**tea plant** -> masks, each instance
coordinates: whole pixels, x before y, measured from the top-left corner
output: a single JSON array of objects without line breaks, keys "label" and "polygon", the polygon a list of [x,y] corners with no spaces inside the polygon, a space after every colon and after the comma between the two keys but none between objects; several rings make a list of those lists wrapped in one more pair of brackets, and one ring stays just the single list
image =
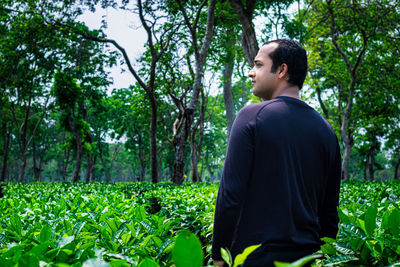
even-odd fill
[{"label": "tea plant", "polygon": [[[174,186],[170,183],[153,184],[149,183],[124,183],[112,184],[90,183],[46,183],[12,184],[0,184],[4,193],[0,200],[0,266],[170,266],[174,264],[179,267],[181,262],[190,261],[196,262],[194,266],[200,266],[211,263],[210,258],[213,219],[218,183],[187,183],[179,187]],[[337,240],[324,238],[325,243],[319,252],[323,256],[315,260],[314,266],[383,266],[394,265],[400,261],[400,184],[396,182],[371,182],[347,181],[342,184],[339,212],[340,222]],[[191,260],[185,250],[189,245],[194,247],[200,256]],[[302,266],[307,260],[300,260],[289,265],[276,263],[280,266]],[[231,265],[235,265],[235,261],[224,255],[226,259]],[[237,265],[244,261],[245,257],[237,260]],[[182,239],[192,243],[187,244]],[[306,259],[317,258],[313,256]]]}]

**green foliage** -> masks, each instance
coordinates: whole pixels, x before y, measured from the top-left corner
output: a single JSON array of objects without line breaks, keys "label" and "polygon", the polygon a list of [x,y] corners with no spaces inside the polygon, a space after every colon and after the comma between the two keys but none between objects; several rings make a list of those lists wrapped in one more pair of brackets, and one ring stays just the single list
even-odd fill
[{"label": "green foliage", "polygon": [[[57,183],[3,184],[4,197],[0,199],[0,262],[2,266],[49,264],[67,264],[77,266],[92,266],[98,264],[114,266],[169,266],[174,263],[177,267],[185,261],[198,262],[193,266],[201,266],[201,261],[205,265],[210,256],[213,219],[218,183],[189,183],[177,188],[170,183],[151,184],[143,183],[102,184],[98,183],[83,184]],[[315,266],[334,266],[348,264],[367,266],[386,266],[398,262],[400,258],[399,220],[400,216],[400,184],[396,182],[369,182],[349,181],[342,184],[339,212],[340,220],[338,239],[322,238],[325,243],[317,254],[303,258],[286,266],[301,266],[316,257]],[[222,253],[224,261],[232,265],[240,265],[255,246],[236,257],[233,263],[228,250]]]},{"label": "green foliage", "polygon": [[186,230],[181,232],[180,232],[176,240],[172,254],[173,261],[176,267],[201,267],[203,264],[203,253],[200,242],[197,236],[193,234],[190,231]]},{"label": "green foliage", "polygon": [[338,236],[336,240],[324,238],[325,244],[320,248],[326,259],[316,260],[317,266],[334,266],[346,264],[354,264],[360,266],[385,266],[393,264],[399,261],[400,251],[400,240],[399,236],[400,232],[400,211],[399,207],[400,201],[400,184],[396,182],[379,183],[354,181],[346,184],[342,188],[339,212],[340,223]]}]

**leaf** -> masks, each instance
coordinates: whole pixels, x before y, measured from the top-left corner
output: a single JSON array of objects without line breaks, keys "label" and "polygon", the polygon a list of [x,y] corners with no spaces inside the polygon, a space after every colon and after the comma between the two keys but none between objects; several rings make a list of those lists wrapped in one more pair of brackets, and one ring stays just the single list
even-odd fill
[{"label": "leaf", "polygon": [[110,265],[106,262],[102,260],[94,258],[90,259],[89,259],[85,261],[82,265],[82,267],[110,267]]},{"label": "leaf", "polygon": [[74,235],[77,236],[78,236],[78,235],[82,230],[85,225],[85,222],[79,222],[74,226],[73,231],[74,229]]},{"label": "leaf", "polygon": [[201,244],[197,236],[193,234],[187,230],[185,230],[180,232],[176,240],[172,253],[172,258],[174,263],[176,267],[201,267],[203,263],[203,253],[202,249]]},{"label": "leaf", "polygon": [[330,244],[325,244],[321,246],[321,249],[322,253],[326,254],[327,255],[335,255],[337,252],[334,246]]},{"label": "leaf", "polygon": [[151,259],[147,258],[143,260],[143,262],[142,260],[138,266],[139,267],[159,267],[159,265]]},{"label": "leaf", "polygon": [[122,241],[126,246],[131,238],[131,234],[130,233],[126,233],[122,235],[121,238]]},{"label": "leaf", "polygon": [[40,233],[40,235],[39,239],[40,243],[42,243],[50,241],[51,237],[52,231],[51,227],[49,225],[45,225],[42,229]]},{"label": "leaf", "polygon": [[168,239],[160,246],[159,251],[157,257],[163,253],[168,251],[169,249],[170,251],[172,246],[173,248],[173,244],[174,240],[171,238],[172,239]]},{"label": "leaf", "polygon": [[62,237],[62,239],[58,242],[57,247],[60,248],[61,248],[67,245],[73,241],[74,241],[74,238],[76,237],[72,236],[68,236],[66,237]]},{"label": "leaf", "polygon": [[232,257],[229,251],[225,250],[226,249],[221,248],[221,255],[224,261],[230,266],[232,266]]},{"label": "leaf", "polygon": [[394,235],[392,236],[398,237],[400,234],[400,211],[397,209],[393,209],[389,217],[389,221],[388,224],[390,232]]},{"label": "leaf", "polygon": [[365,213],[364,222],[365,220],[365,226],[366,232],[368,236],[372,236],[373,235],[377,225],[376,224],[376,219],[378,211],[376,207],[372,206],[370,206]]},{"label": "leaf", "polygon": [[143,221],[145,220],[147,216],[146,217],[146,212],[144,208],[142,206],[138,206],[138,207],[134,209],[136,210],[134,212],[135,216],[138,221]]},{"label": "leaf", "polygon": [[6,236],[4,234],[0,234],[0,244],[7,244]]},{"label": "leaf", "polygon": [[339,264],[345,263],[349,263],[347,262],[358,260],[358,258],[354,256],[350,255],[337,255],[331,257],[325,261],[324,266],[339,266]]},{"label": "leaf", "polygon": [[260,244],[256,245],[253,245],[246,248],[244,250],[241,254],[238,254],[235,258],[233,267],[236,267],[244,263],[244,262],[248,256],[249,255],[255,250],[262,245]]},{"label": "leaf", "polygon": [[31,254],[24,254],[26,255],[22,255],[19,260],[18,263],[19,266],[39,267],[39,259],[35,256]]},{"label": "leaf", "polygon": [[21,221],[20,217],[16,214],[14,214],[11,219],[11,225],[12,225],[14,229],[16,234],[18,234],[18,237],[21,237],[22,231]]},{"label": "leaf", "polygon": [[42,243],[38,245],[33,247],[29,252],[30,253],[36,256],[40,256],[42,253],[46,251],[50,244],[50,242],[42,242]]},{"label": "leaf", "polygon": [[315,259],[323,256],[320,254],[316,254],[314,255],[310,255],[303,257],[299,259],[294,262],[290,263],[275,261],[274,260],[274,265],[277,267],[300,267]]},{"label": "leaf", "polygon": [[382,217],[381,225],[381,229],[386,230],[390,229],[389,228],[389,218],[391,214],[391,211],[390,210],[386,210]]}]

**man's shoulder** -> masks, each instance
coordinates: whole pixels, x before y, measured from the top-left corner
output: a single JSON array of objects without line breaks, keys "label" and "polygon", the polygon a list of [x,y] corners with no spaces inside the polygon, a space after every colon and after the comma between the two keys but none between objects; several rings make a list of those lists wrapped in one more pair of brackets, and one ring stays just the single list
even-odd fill
[{"label": "man's shoulder", "polygon": [[257,103],[252,103],[245,106],[239,111],[239,115],[241,112],[243,116],[243,114],[248,114],[257,115],[258,112],[269,106],[274,103],[279,102],[279,99],[271,99],[273,100],[269,100]]}]

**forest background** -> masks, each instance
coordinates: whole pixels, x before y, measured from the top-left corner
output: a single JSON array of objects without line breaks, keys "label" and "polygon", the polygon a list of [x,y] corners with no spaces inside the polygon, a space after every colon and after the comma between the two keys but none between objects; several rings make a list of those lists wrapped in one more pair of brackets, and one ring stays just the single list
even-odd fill
[{"label": "forest background", "polygon": [[[342,174],[344,179],[353,178],[373,180],[398,179],[400,157],[400,2],[386,0],[358,1],[342,0],[270,1],[240,0],[211,1],[183,0],[132,1],[36,0],[0,0],[0,168],[0,181],[153,181],[172,181],[175,185],[186,181],[219,181],[224,161],[228,136],[236,114],[245,105],[261,101],[251,94],[251,83],[247,76],[258,48],[265,41],[278,38],[290,38],[298,40],[308,51],[309,71],[300,97],[313,107],[330,122],[339,137],[342,153]],[[78,19],[84,13],[107,8],[128,11],[138,18],[147,38],[142,55],[133,59],[117,38],[111,40],[104,32],[107,27],[105,18],[100,29],[90,29]],[[122,67],[132,76],[132,84],[126,88],[115,88],[109,69]]]}]

